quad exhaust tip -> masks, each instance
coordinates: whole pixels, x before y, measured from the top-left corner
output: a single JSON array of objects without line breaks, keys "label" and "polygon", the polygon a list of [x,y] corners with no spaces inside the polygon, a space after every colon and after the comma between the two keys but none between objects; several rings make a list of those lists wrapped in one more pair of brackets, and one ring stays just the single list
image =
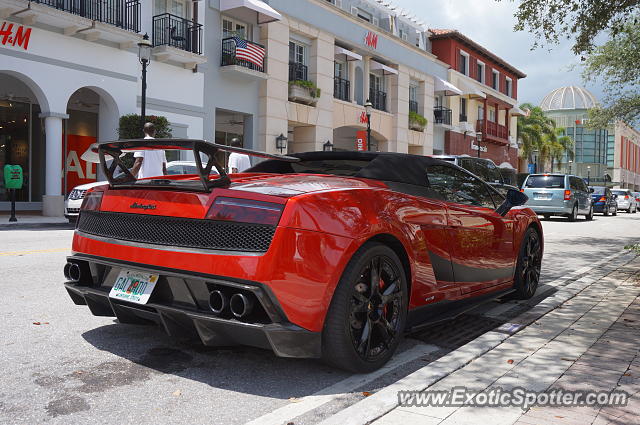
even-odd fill
[{"label": "quad exhaust tip", "polygon": [[230,302],[230,308],[233,315],[237,318],[243,318],[251,314],[254,305],[253,300],[244,295],[245,294],[237,293],[231,297]]},{"label": "quad exhaust tip", "polygon": [[81,277],[81,270],[79,265],[75,263],[71,263],[69,262],[65,265],[64,270],[64,275],[68,280],[76,282],[80,281]]},{"label": "quad exhaust tip", "polygon": [[209,299],[209,306],[212,312],[219,314],[223,312],[226,308],[228,304],[228,300],[227,296],[218,290],[214,291],[210,292]]}]

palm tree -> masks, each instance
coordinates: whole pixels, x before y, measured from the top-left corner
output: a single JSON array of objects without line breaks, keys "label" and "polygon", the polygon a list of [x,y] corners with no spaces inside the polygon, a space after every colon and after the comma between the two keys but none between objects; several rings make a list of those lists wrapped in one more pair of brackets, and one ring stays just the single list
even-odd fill
[{"label": "palm tree", "polygon": [[565,152],[568,152],[572,155],[571,147],[574,143],[568,136],[564,136],[564,129],[556,128],[555,121],[546,115],[542,109],[529,103],[525,103],[520,106],[521,109],[527,111],[527,115],[518,117],[517,127],[520,152],[521,157],[527,159],[529,163],[533,163],[533,153],[538,151],[538,159],[541,165],[540,168],[545,169],[546,162],[551,162],[553,169],[553,160],[561,160]]}]

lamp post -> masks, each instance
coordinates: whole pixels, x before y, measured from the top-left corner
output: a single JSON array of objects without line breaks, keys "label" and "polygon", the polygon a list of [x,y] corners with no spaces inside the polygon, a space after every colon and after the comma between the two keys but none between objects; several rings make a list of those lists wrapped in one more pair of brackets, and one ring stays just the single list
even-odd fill
[{"label": "lamp post", "polygon": [[571,174],[572,172],[572,165],[573,161],[571,160],[569,160],[569,173],[567,174]]},{"label": "lamp post", "polygon": [[149,36],[145,33],[142,40],[138,44],[139,49],[138,53],[138,57],[140,62],[142,66],[142,85],[141,108],[141,130],[144,125],[146,121],[146,98],[147,80],[146,82],[147,67],[150,62],[151,58],[152,43],[149,40]]},{"label": "lamp post", "polygon": [[365,105],[364,104],[367,120],[367,151],[371,151],[371,117],[373,106],[369,98],[366,102]]},{"label": "lamp post", "polygon": [[287,144],[286,143],[288,139],[282,133],[277,137],[276,138],[276,148],[281,151],[279,152],[282,154],[285,149],[287,148]]},{"label": "lamp post", "polygon": [[587,185],[590,185],[590,174],[591,166],[587,166]]},{"label": "lamp post", "polygon": [[482,132],[476,132],[477,153],[477,157],[480,158],[481,152],[480,142],[482,141],[483,137],[483,136]]},{"label": "lamp post", "polygon": [[333,146],[334,146],[329,140],[324,144],[323,145],[323,151],[328,152],[333,151]]}]

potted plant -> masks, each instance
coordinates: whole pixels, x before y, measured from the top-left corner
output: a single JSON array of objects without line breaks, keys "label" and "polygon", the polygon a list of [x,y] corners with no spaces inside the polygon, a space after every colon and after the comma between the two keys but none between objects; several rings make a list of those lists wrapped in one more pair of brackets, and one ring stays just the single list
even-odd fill
[{"label": "potted plant", "polygon": [[409,114],[409,128],[412,130],[423,132],[428,122],[426,118],[416,112],[410,111]]},{"label": "potted plant", "polygon": [[316,105],[317,101],[321,94],[321,91],[312,81],[304,80],[289,81],[289,100],[300,103],[312,105]]}]

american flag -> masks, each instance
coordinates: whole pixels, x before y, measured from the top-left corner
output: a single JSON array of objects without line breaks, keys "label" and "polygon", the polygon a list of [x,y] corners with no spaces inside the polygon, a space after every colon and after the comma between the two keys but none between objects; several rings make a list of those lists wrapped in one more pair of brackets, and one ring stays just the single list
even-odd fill
[{"label": "american flag", "polygon": [[233,37],[236,43],[236,58],[245,60],[254,64],[260,67],[263,67],[263,63],[266,51],[265,49],[255,44],[251,43],[246,40],[237,37]]}]

